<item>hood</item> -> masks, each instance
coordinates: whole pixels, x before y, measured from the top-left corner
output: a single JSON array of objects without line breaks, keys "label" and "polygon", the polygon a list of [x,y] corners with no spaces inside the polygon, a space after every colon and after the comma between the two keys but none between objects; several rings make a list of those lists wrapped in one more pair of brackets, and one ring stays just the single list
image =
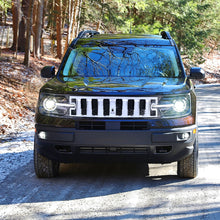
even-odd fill
[{"label": "hood", "polygon": [[188,84],[186,84],[186,78],[174,78],[154,77],[156,78],[148,77],[114,77],[110,78],[94,77],[77,77],[75,78],[68,78],[69,81],[62,81],[55,78],[49,81],[41,88],[41,92],[49,93],[66,94],[77,94],[88,95],[92,93],[92,95],[120,95],[137,95],[151,95],[168,94],[172,94],[185,93],[190,89]]}]

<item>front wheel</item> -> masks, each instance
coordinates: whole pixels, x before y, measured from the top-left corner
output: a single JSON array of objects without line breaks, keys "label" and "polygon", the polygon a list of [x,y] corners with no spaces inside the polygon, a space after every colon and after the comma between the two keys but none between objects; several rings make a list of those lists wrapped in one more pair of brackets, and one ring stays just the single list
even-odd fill
[{"label": "front wheel", "polygon": [[38,153],[37,148],[37,146],[35,142],[34,144],[34,164],[35,172],[37,176],[37,177],[42,178],[49,178],[56,177],[58,175],[59,171],[59,167],[60,163],[49,159],[45,157]]},{"label": "front wheel", "polygon": [[188,178],[195,178],[198,174],[198,143],[197,139],[196,139],[193,146],[194,146],[194,149],[192,154],[185,158],[179,161],[178,160],[177,169],[177,173],[179,177]]}]

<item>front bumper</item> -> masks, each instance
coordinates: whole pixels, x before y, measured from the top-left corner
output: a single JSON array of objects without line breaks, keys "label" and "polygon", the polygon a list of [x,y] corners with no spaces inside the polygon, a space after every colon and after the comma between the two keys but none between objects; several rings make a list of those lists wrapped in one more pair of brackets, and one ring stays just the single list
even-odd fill
[{"label": "front bumper", "polygon": [[111,160],[109,161],[117,160],[122,161],[131,160],[135,160],[153,163],[166,163],[178,161],[189,155],[193,152],[193,146],[197,130],[196,129],[196,125],[187,126],[187,127],[159,129],[151,129],[142,131],[128,130],[77,130],[74,128],[61,128],[48,126],[36,125],[35,145],[39,153],[48,158],[54,160],[64,163],[84,161]]}]

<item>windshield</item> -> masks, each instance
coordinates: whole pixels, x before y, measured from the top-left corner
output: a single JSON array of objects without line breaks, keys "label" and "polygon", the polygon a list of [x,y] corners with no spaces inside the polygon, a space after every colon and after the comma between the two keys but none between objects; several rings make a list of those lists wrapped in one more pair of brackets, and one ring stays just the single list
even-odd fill
[{"label": "windshield", "polygon": [[152,47],[136,46],[132,45],[126,46],[121,45],[117,46],[91,47],[81,46],[75,49],[70,49],[68,57],[66,60],[60,73],[64,80],[68,80],[68,78],[79,77],[148,77],[159,77],[176,78],[181,77],[179,66],[177,62],[178,61],[176,53],[174,47]]}]

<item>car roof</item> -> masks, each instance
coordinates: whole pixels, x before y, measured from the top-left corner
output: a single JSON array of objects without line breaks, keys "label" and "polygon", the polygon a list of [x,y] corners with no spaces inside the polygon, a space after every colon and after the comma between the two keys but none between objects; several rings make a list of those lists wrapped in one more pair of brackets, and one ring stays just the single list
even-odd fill
[{"label": "car roof", "polygon": [[104,39],[122,39],[137,38],[152,38],[161,39],[162,37],[161,35],[157,35],[143,34],[96,34],[98,35],[93,35],[92,39],[93,38]]},{"label": "car roof", "polygon": [[169,46],[173,45],[169,39],[165,39],[160,35],[156,35],[136,34],[98,34],[91,37],[77,39],[79,40],[76,42],[76,46],[78,45],[83,46],[81,45],[89,46],[93,46],[97,45],[98,46],[100,44],[104,46],[125,45],[148,45]]}]

